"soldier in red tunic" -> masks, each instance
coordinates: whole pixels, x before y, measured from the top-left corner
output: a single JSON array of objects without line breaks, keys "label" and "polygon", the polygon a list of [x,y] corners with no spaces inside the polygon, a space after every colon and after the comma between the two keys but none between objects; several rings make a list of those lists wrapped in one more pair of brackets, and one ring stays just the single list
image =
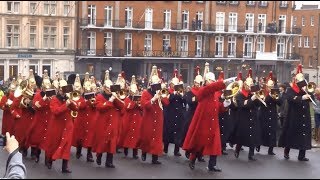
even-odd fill
[{"label": "soldier in red tunic", "polygon": [[5,94],[1,99],[0,104],[0,109],[4,110],[3,111],[2,126],[2,135],[5,135],[6,132],[9,132],[10,134],[14,134],[11,132],[13,131],[14,119],[12,115],[11,114],[10,108],[13,102],[14,94],[14,92],[17,86],[17,82],[16,81],[14,77],[10,85]]},{"label": "soldier in red tunic", "polygon": [[135,81],[135,77],[133,74],[130,87],[130,91],[129,93],[130,95],[125,98],[124,103],[124,114],[122,118],[122,131],[119,143],[119,146],[124,148],[124,153],[126,157],[128,153],[128,148],[132,148],[133,150],[133,157],[134,159],[138,159],[138,144],[140,137],[140,131],[142,119],[142,109],[140,103],[140,99],[133,99],[139,97],[139,93],[136,80]]},{"label": "soldier in red tunic", "polygon": [[160,93],[161,87],[161,80],[158,75],[157,67],[153,65],[149,83],[152,85],[148,89],[143,91],[141,99],[141,105],[143,108],[143,113],[141,131],[141,141],[140,147],[142,151],[142,160],[145,161],[147,153],[152,154],[152,164],[162,164],[158,160],[158,156],[163,154],[163,121],[164,123],[163,114],[163,105],[168,105],[169,101],[165,93],[163,98]]},{"label": "soldier in red tunic", "polygon": [[107,153],[105,167],[110,168],[116,168],[113,164],[113,156],[116,152],[116,149],[118,137],[118,126],[120,115],[119,109],[121,110],[123,107],[123,101],[120,100],[119,96],[115,92],[111,92],[110,88],[113,84],[109,77],[109,71],[106,71],[104,85],[104,91],[96,96],[96,107],[97,113],[94,139],[93,142],[92,150],[97,153],[97,159],[96,161],[98,165],[102,165],[101,164],[102,153]]},{"label": "soldier in red tunic", "polygon": [[[43,149],[43,145],[45,140],[47,139],[46,134],[47,136],[48,123],[51,117],[50,104],[51,97],[46,96],[45,91],[51,89],[51,84],[50,80],[48,76],[47,70],[44,70],[44,72],[43,79],[36,78],[36,82],[38,87],[41,88],[42,85],[42,89],[37,89],[37,90],[32,103],[35,110],[34,119],[29,130],[26,142],[27,146],[31,146],[32,153],[34,154],[35,162],[39,163],[39,158],[41,153],[41,149]],[[40,76],[35,76],[38,77]]]},{"label": "soldier in red tunic", "polygon": [[59,159],[62,159],[62,173],[71,173],[71,171],[68,167],[68,162],[70,158],[70,154],[72,142],[73,126],[73,119],[71,115],[71,111],[77,111],[78,108],[75,102],[69,98],[65,91],[61,90],[67,86],[67,82],[63,78],[61,75],[61,79],[59,82],[59,90],[56,96],[51,99],[50,104],[50,109],[52,114],[51,116],[51,120],[49,121],[47,137],[48,138],[44,146],[46,151],[47,157],[51,158],[47,162],[46,166],[50,169],[52,168],[52,161]]},{"label": "soldier in red tunic", "polygon": [[206,63],[204,76],[205,80],[205,85],[199,89],[197,97],[198,101],[198,105],[192,120],[189,128],[183,145],[183,149],[191,153],[189,167],[194,170],[195,164],[196,156],[201,154],[202,155],[210,155],[210,158],[208,166],[208,171],[221,171],[221,169],[216,166],[216,159],[218,155],[221,155],[221,144],[219,124],[218,114],[219,112],[219,100],[215,97],[215,93],[225,88],[225,83],[221,80],[215,81],[215,77],[213,73],[209,71],[209,65],[210,64]]}]

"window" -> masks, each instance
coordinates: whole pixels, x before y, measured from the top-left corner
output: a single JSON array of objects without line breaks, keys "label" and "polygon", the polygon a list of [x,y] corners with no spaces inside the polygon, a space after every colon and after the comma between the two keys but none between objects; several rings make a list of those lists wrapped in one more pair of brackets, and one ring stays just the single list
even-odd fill
[{"label": "window", "polygon": [[198,30],[202,30],[203,20],[203,12],[198,12],[196,13],[195,24],[193,23],[195,22],[191,22],[194,24],[192,24],[193,28],[194,31],[195,29]]},{"label": "window", "polygon": [[171,50],[170,39],[170,35],[168,34],[164,34],[163,37],[163,51],[166,52],[170,52]]},{"label": "window", "polygon": [[32,69],[34,73],[39,75],[39,60],[29,60],[29,69]]},{"label": "window", "polygon": [[182,12],[182,29],[187,30],[189,29],[189,11],[185,10]]},{"label": "window", "polygon": [[288,5],[287,1],[280,1],[280,7],[288,7]]},{"label": "window", "polygon": [[309,56],[309,67],[313,67],[313,57],[311,56]]},{"label": "window", "polygon": [[252,57],[252,48],[253,38],[251,37],[246,37],[244,41],[244,57]]},{"label": "window", "polygon": [[96,32],[88,32],[87,38],[88,37],[87,45],[88,51],[87,50],[87,55],[95,55],[96,53]]},{"label": "window", "polygon": [[10,60],[9,63],[10,63],[9,66],[9,77],[15,77],[15,79],[18,75],[18,71],[19,71],[18,67],[18,63],[19,62]]},{"label": "window", "polygon": [[237,13],[235,13],[231,12],[230,14],[229,12],[229,26],[228,30],[231,31],[237,31]]},{"label": "window", "polygon": [[0,80],[5,80],[4,77],[4,68],[5,70],[4,66],[4,62],[2,61],[0,64]]},{"label": "window", "polygon": [[301,23],[302,21],[302,26],[305,26],[305,18],[306,17],[302,16],[302,20]]},{"label": "window", "polygon": [[277,57],[280,58],[284,58],[285,43],[285,39],[282,37],[278,39],[277,46]]},{"label": "window", "polygon": [[111,27],[112,27],[112,13],[113,7],[111,6],[106,6],[105,9],[105,21],[104,26]]},{"label": "window", "polygon": [[309,38],[310,37],[306,36],[304,38],[304,46],[305,48],[309,48]]},{"label": "window", "polygon": [[215,41],[216,41],[215,46],[215,57],[222,57],[223,55],[223,47],[224,37],[220,36],[216,36]]},{"label": "window", "polygon": [[266,14],[258,14],[258,32],[265,32],[266,28]]},{"label": "window", "polygon": [[295,15],[293,18],[293,26],[296,26],[297,22],[297,17]]},{"label": "window", "polygon": [[259,5],[260,7],[264,7],[268,6],[268,1],[260,1]]},{"label": "window", "polygon": [[302,47],[302,36],[299,36],[298,43],[298,47]]},{"label": "window", "polygon": [[36,48],[36,46],[37,38],[36,40],[37,34],[37,28],[36,23],[35,21],[31,21],[30,24],[30,30],[29,28],[30,33],[29,31],[30,35],[29,46],[31,48]]},{"label": "window", "polygon": [[127,7],[125,10],[125,27],[132,27],[133,12],[133,11],[132,7]]},{"label": "window", "polygon": [[104,35],[104,39],[105,51],[105,55],[108,56],[112,56],[112,33],[110,32],[105,32]]},{"label": "window", "polygon": [[256,5],[255,4],[255,2],[253,1],[247,1],[246,4],[252,6]]},{"label": "window", "polygon": [[70,27],[68,25],[70,24],[65,24],[63,28],[63,48],[70,48],[69,45],[69,41],[70,37],[69,39],[70,35]]},{"label": "window", "polygon": [[311,26],[314,26],[314,16],[312,16],[310,17],[311,23],[310,21]]},{"label": "window", "polygon": [[152,56],[152,34],[146,34],[144,44],[144,51],[146,56]]},{"label": "window", "polygon": [[56,1],[44,1],[44,14],[47,15],[56,15]]},{"label": "window", "polygon": [[181,57],[187,57],[188,55],[188,36],[186,35],[181,35],[181,39],[180,46]]},{"label": "window", "polygon": [[195,44],[195,56],[197,57],[201,57],[202,55],[202,36],[201,35],[197,35],[196,37]]},{"label": "window", "polygon": [[229,36],[228,39],[228,57],[235,57],[236,55],[236,37],[232,36]]},{"label": "window", "polygon": [[316,48],[317,46],[317,37],[315,35],[313,38],[313,48]]},{"label": "window", "polygon": [[95,26],[96,24],[96,6],[94,5],[88,5],[88,25],[92,25]]},{"label": "window", "polygon": [[125,56],[132,56],[132,34],[130,33],[125,33]]},{"label": "window", "polygon": [[29,14],[35,14],[36,10],[38,6],[36,2],[32,1],[30,1],[29,4]]},{"label": "window", "polygon": [[153,10],[149,8],[148,7],[145,11],[145,28],[148,29],[152,29],[153,15]]},{"label": "window", "polygon": [[264,49],[265,45],[264,47],[265,42],[265,38],[263,37],[258,37],[257,40],[257,46],[256,51],[259,52],[264,52]]},{"label": "window", "polygon": [[44,22],[43,39],[43,47],[46,48],[56,48],[56,43],[57,31],[56,22],[50,22],[46,21],[48,22]]},{"label": "window", "polygon": [[279,18],[279,29],[280,33],[285,33],[286,31],[286,16],[284,15],[280,15]]},{"label": "window", "polygon": [[238,5],[239,3],[239,1],[229,1],[229,4],[234,5]]},{"label": "window", "polygon": [[165,10],[164,13],[164,29],[171,29],[171,10]]},{"label": "window", "polygon": [[63,1],[64,3],[64,16],[68,16],[70,11],[70,6],[71,2],[69,1]]},{"label": "window", "polygon": [[254,14],[250,13],[246,13],[246,16],[245,29],[247,31],[253,32],[254,28]]},{"label": "window", "polygon": [[303,66],[304,62],[304,56],[300,56],[300,64],[302,64]]},{"label": "window", "polygon": [[20,2],[16,1],[7,1],[7,13],[19,13],[20,6]]},{"label": "window", "polygon": [[43,60],[42,65],[42,71],[47,70],[48,72],[48,76],[51,77],[51,61],[53,60]]},{"label": "window", "polygon": [[216,15],[216,31],[224,31],[224,19],[225,13],[223,12],[217,12]]},{"label": "window", "polygon": [[7,20],[6,33],[6,47],[19,47],[20,33],[20,24],[19,20]]}]

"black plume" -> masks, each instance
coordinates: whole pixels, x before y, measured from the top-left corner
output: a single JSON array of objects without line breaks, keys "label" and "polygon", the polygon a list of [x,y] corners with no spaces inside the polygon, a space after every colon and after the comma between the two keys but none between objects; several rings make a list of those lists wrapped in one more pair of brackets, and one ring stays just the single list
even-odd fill
[{"label": "black plume", "polygon": [[71,74],[68,76],[67,83],[68,84],[74,84],[76,78],[76,74]]},{"label": "black plume", "polygon": [[43,78],[38,75],[35,75],[35,79],[37,87],[40,88],[42,86]]}]

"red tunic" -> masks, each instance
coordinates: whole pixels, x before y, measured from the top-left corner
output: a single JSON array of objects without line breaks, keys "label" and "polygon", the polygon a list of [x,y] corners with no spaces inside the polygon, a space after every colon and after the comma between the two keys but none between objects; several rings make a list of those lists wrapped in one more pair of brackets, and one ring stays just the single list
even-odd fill
[{"label": "red tunic", "polygon": [[120,113],[121,113],[119,109],[123,109],[123,103],[122,103],[118,100],[117,99],[112,102],[109,101],[109,96],[103,93],[104,94],[98,94],[96,97],[96,108],[98,112],[97,113],[96,120],[95,133],[92,148],[93,152],[99,153],[103,153],[105,152],[114,154],[116,151],[118,136]]},{"label": "red tunic", "polygon": [[219,122],[218,114],[219,112],[219,100],[215,94],[216,92],[221,90],[225,88],[225,84],[221,81],[211,83],[211,84],[207,86],[201,87],[198,93],[197,100],[198,98],[198,105],[192,120],[183,145],[183,149],[193,153],[200,152],[204,155],[221,155],[221,144]]},{"label": "red tunic", "polygon": [[72,102],[69,106],[70,108],[67,107],[65,99],[61,98],[61,96],[54,96],[50,102],[50,109],[52,113],[48,128],[47,141],[45,141],[44,147],[46,151],[47,156],[52,158],[52,160],[61,159],[70,160],[70,153],[72,141],[73,125],[73,120],[71,116],[71,110],[78,110]]},{"label": "red tunic", "polygon": [[[23,97],[22,94],[20,97],[14,98],[13,103],[11,107],[11,113],[14,118],[13,133],[15,136],[21,147],[23,147],[27,148],[29,146],[24,146],[26,145],[27,133],[29,130],[34,119],[34,115],[32,110],[30,108],[32,107],[27,108],[22,105],[21,106],[21,102]],[[21,116],[19,117],[21,118],[17,118],[17,115]]]},{"label": "red tunic", "polygon": [[[46,139],[47,139],[46,134],[47,136],[48,123],[51,117],[50,105],[50,101],[49,99],[43,100],[43,98],[40,93],[42,91],[38,89],[34,97],[33,102],[33,107],[35,110],[34,119],[28,132],[27,141],[26,139],[27,146],[35,147],[39,147],[43,150],[43,144]],[[35,104],[38,102],[41,105],[38,108]]]},{"label": "red tunic", "polygon": [[77,146],[82,144],[84,139],[85,133],[87,131],[84,127],[85,120],[90,117],[87,111],[87,105],[84,98],[81,96],[79,100],[77,101],[76,102],[79,108],[78,114],[77,116],[74,120],[74,126],[72,142],[72,146],[77,147]]},{"label": "red tunic", "polygon": [[8,98],[5,94],[5,96],[3,96],[0,102],[0,107],[3,111],[2,126],[2,133],[4,136],[6,132],[9,132],[11,135],[13,132],[14,119],[12,115],[11,116],[10,107],[7,105],[6,104],[8,99],[13,100],[13,94],[11,91]]},{"label": "red tunic", "polygon": [[133,149],[138,148],[138,143],[140,139],[140,131],[142,119],[142,108],[137,105],[134,101],[127,97],[124,101],[124,114],[122,118],[122,131],[119,143],[120,148],[121,147],[127,148],[131,148]]},{"label": "red tunic", "polygon": [[[143,108],[143,114],[142,119],[141,132],[140,147],[143,152],[148,153],[155,155],[162,155],[163,151],[163,111],[159,106],[158,100],[152,104],[151,105],[151,100],[153,96],[149,90],[144,90],[142,94],[141,101],[141,105]],[[167,105],[170,103],[169,102],[168,98],[165,98],[161,101],[163,105]]]},{"label": "red tunic", "polygon": [[87,118],[85,118],[83,122],[84,122],[83,129],[84,127],[84,135],[82,147],[87,148],[92,147],[94,136],[96,123],[97,111],[95,105],[96,107],[96,103],[92,106],[90,101],[87,101],[87,107],[86,111],[88,115],[87,114]]}]

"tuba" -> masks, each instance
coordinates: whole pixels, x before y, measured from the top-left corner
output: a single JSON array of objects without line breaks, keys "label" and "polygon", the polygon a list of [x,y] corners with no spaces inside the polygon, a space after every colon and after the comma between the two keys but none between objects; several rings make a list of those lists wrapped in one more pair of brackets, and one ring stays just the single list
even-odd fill
[{"label": "tuba", "polygon": [[[77,102],[80,98],[80,93],[76,92],[78,91],[74,91],[70,93],[70,100],[72,100],[72,103],[75,103],[76,100]],[[78,111],[71,111],[71,115],[74,119],[75,118],[78,116]]]}]

